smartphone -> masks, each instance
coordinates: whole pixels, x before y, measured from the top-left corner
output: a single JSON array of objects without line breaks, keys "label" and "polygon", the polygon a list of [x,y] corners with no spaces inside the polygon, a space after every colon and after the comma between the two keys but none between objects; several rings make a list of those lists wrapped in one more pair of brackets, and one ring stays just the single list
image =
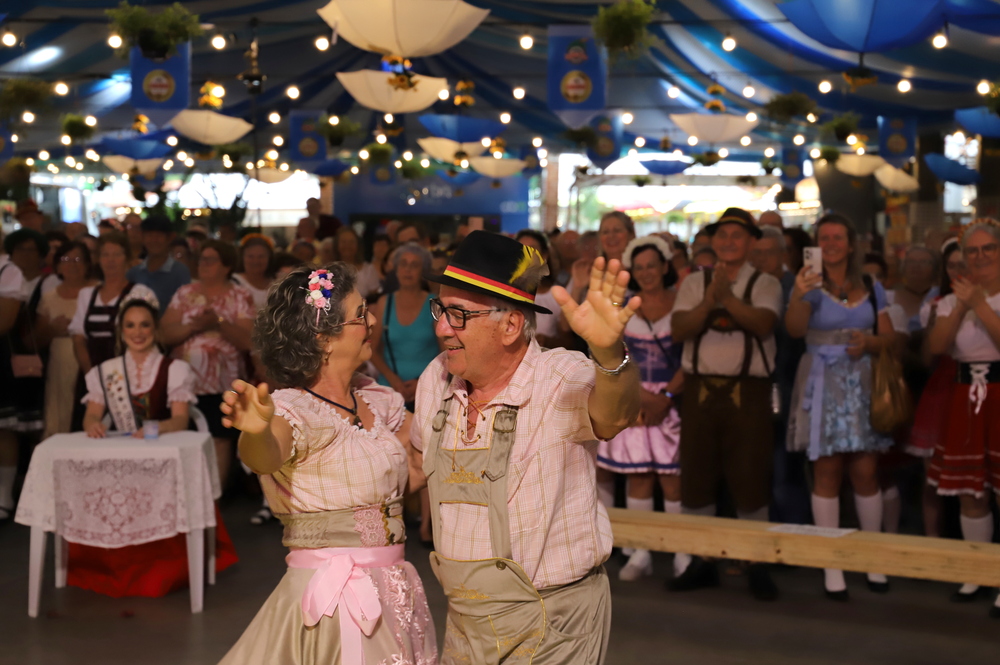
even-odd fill
[{"label": "smartphone", "polygon": [[814,275],[822,276],[822,252],[820,248],[816,247],[807,247],[803,249],[803,264],[811,269]]}]

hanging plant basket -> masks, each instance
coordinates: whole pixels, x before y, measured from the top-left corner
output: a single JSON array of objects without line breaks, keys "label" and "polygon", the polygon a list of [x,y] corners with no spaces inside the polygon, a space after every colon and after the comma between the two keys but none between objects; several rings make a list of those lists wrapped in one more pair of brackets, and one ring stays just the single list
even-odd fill
[{"label": "hanging plant basket", "polygon": [[596,38],[605,46],[612,61],[623,55],[631,59],[636,59],[643,55],[656,40],[648,31],[648,26],[657,10],[655,0],[619,0],[613,4],[600,7],[597,14],[592,21],[592,27]]},{"label": "hanging plant basket", "polygon": [[330,116],[324,114],[317,124],[316,131],[325,137],[330,147],[340,147],[347,138],[362,135],[361,125],[345,117],[340,117],[338,123],[334,125],[329,124]]},{"label": "hanging plant basket", "polygon": [[840,157],[842,153],[837,147],[829,146],[823,146],[820,150],[820,158],[825,160],[830,164],[834,164]]},{"label": "hanging plant basket", "polygon": [[562,133],[563,138],[581,148],[594,148],[597,144],[598,140],[598,136],[595,129],[589,126],[585,126],[577,129],[569,129]]},{"label": "hanging plant basket", "polygon": [[131,47],[138,47],[144,57],[155,60],[162,60],[176,54],[177,46],[202,34],[198,15],[192,14],[179,3],[175,3],[156,15],[144,7],[133,6],[126,2],[122,2],[117,9],[110,9],[105,12],[110,19],[110,30],[122,38],[124,44],[115,52],[118,56],[128,60]]},{"label": "hanging plant basket", "polygon": [[765,115],[770,119],[778,123],[787,124],[797,117],[804,117],[816,111],[817,105],[808,95],[800,92],[791,92],[791,93],[775,95],[764,106]]},{"label": "hanging plant basket", "polygon": [[742,176],[737,176],[735,180],[738,185],[750,187],[757,187],[757,180],[755,176],[751,175],[740,175]]},{"label": "hanging plant basket", "polygon": [[234,165],[232,170],[237,170],[244,158],[252,157],[253,149],[250,144],[243,142],[232,143],[215,146],[214,151],[217,155],[228,156],[230,160]]},{"label": "hanging plant basket", "polygon": [[711,99],[704,104],[704,108],[714,113],[723,113],[727,110],[721,99]]},{"label": "hanging plant basket", "polygon": [[823,125],[822,129],[825,134],[832,135],[839,141],[845,141],[852,134],[857,132],[860,116],[852,112],[848,112],[837,117]]},{"label": "hanging plant basket", "polygon": [[725,88],[719,84],[713,83],[706,88],[706,93],[712,96],[716,97],[720,97],[726,93]]},{"label": "hanging plant basket", "polygon": [[711,166],[717,164],[721,159],[717,151],[707,151],[704,153],[692,155],[695,164],[699,164],[705,166]]},{"label": "hanging plant basket", "polygon": [[415,180],[426,177],[429,174],[427,170],[422,168],[419,163],[411,162],[405,162],[399,170],[401,177],[406,180]]},{"label": "hanging plant basket", "polygon": [[652,182],[652,178],[648,176],[641,175],[637,175],[632,177],[633,184],[638,187],[644,187]]},{"label": "hanging plant basket", "polygon": [[9,122],[19,120],[22,113],[28,110],[38,113],[46,108],[52,95],[52,84],[48,82],[30,78],[10,78],[0,82],[0,122]]},{"label": "hanging plant basket", "polygon": [[28,165],[24,158],[14,157],[7,161],[0,169],[0,201],[5,200],[18,202],[29,198],[30,184],[30,176],[34,168]]},{"label": "hanging plant basket", "polygon": [[370,164],[382,166],[390,163],[392,158],[393,150],[392,146],[386,144],[372,143],[364,147],[369,153],[368,160]]},{"label": "hanging plant basket", "polygon": [[91,138],[95,132],[95,128],[87,124],[83,116],[75,114],[67,114],[62,117],[61,124],[63,134],[68,135],[73,143],[83,142]]},{"label": "hanging plant basket", "polygon": [[672,148],[672,142],[670,138],[666,136],[660,139],[659,146],[660,151],[665,152],[669,152]]},{"label": "hanging plant basket", "polygon": [[761,160],[760,164],[766,175],[772,175],[775,169],[779,168],[780,164],[770,158],[766,158]]}]

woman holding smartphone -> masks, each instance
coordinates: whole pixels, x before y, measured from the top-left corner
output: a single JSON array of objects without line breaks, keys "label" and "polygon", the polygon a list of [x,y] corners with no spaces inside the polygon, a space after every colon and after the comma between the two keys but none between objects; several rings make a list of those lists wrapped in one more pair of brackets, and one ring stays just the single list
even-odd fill
[{"label": "woman holding smartphone", "polygon": [[[839,528],[839,496],[845,472],[849,475],[855,493],[856,507],[862,530],[881,531],[883,504],[876,471],[878,455],[892,446],[892,440],[873,431],[870,420],[872,363],[870,357],[892,343],[893,333],[884,290],[878,282],[862,278],[854,225],[845,217],[834,213],[823,216],[814,228],[822,262],[818,273],[811,248],[804,250],[804,268],[798,273],[785,316],[786,329],[792,338],[806,338],[807,350],[799,364],[789,419],[787,446],[790,451],[806,451],[813,464],[814,480],[812,507],[816,526]],[[837,601],[849,599],[842,571],[828,569],[824,571],[826,596]],[[883,593],[889,589],[885,576],[868,573],[868,585],[872,591]]]}]

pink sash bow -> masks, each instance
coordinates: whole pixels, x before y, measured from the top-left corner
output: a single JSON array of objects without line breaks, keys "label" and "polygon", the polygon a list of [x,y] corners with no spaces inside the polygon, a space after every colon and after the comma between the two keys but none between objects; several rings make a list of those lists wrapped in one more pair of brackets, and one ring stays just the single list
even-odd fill
[{"label": "pink sash bow", "polygon": [[315,626],[323,616],[332,616],[339,607],[342,647],[341,663],[363,663],[362,634],[371,635],[381,615],[381,607],[375,586],[363,569],[393,566],[404,562],[404,544],[371,548],[332,548],[292,550],[286,557],[286,563],[291,568],[312,569],[316,571],[308,583],[302,599],[303,622],[307,626]]}]

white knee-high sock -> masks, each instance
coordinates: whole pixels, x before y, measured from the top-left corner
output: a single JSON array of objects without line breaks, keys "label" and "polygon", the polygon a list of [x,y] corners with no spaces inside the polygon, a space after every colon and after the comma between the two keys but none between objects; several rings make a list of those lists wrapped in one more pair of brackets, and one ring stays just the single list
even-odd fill
[{"label": "white knee-high sock", "polygon": [[893,485],[882,492],[883,506],[883,530],[887,533],[898,533],[901,515],[902,503],[898,486]]},{"label": "white knee-high sock", "polygon": [[[681,575],[687,568],[691,561],[691,555],[684,553],[678,552],[674,554],[673,564],[674,576],[676,577]],[[680,501],[670,501],[664,500],[664,512],[670,514],[681,514],[682,508]]]},{"label": "white knee-high sock", "polygon": [[[992,515],[988,514],[977,518],[960,515],[960,521],[963,539],[973,542],[983,542],[988,543],[992,541],[993,535],[993,522]],[[965,584],[960,588],[959,593],[966,594],[974,593],[978,589],[978,585],[972,584]]]},{"label": "white knee-high sock", "polygon": [[13,496],[13,491],[17,470],[17,466],[0,466],[0,508],[12,509],[14,505]]},{"label": "white knee-high sock", "polygon": [[[626,496],[626,508],[630,510],[643,511],[651,512],[654,508],[654,499],[650,497],[646,499],[642,499]],[[637,554],[643,559],[648,557],[649,551],[636,548],[622,548],[624,553],[631,558]]]},{"label": "white knee-high sock", "polygon": [[[829,528],[839,528],[839,498],[827,498],[812,494],[811,501],[814,521],[817,526]],[[824,583],[827,591],[836,592],[846,590],[846,584],[842,571],[834,569],[824,569]]]},{"label": "white knee-high sock", "polygon": [[[870,496],[862,496],[855,493],[855,503],[861,529],[865,531],[881,532],[884,514],[882,493],[880,491]],[[886,575],[868,572],[867,577],[872,582],[881,584],[887,581]]]},{"label": "white knee-high sock", "polygon": [[597,492],[599,501],[606,507],[614,507],[614,491],[615,487],[613,479],[606,481],[597,481]]}]

